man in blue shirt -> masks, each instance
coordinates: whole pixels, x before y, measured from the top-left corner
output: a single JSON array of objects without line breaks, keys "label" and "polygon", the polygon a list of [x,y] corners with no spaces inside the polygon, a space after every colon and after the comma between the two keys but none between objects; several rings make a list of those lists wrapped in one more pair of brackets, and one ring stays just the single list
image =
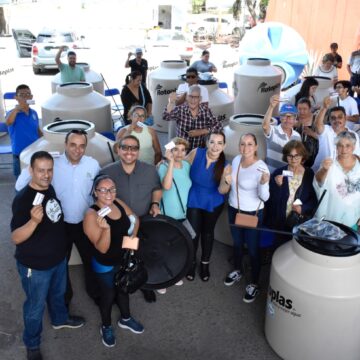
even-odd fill
[{"label": "man in blue shirt", "polygon": [[15,98],[18,103],[15,108],[6,114],[6,124],[9,129],[9,133],[11,140],[13,156],[13,169],[16,179],[20,173],[20,163],[19,156],[22,150],[37,140],[42,134],[42,133],[39,127],[39,119],[36,111],[30,108],[29,103],[31,103],[33,98],[29,86],[22,84],[17,87]]}]

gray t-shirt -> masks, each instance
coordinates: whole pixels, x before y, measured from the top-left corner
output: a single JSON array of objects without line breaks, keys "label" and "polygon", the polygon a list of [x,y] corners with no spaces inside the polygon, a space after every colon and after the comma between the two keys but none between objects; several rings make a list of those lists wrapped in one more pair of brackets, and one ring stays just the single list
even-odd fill
[{"label": "gray t-shirt", "polygon": [[207,72],[211,72],[211,69],[215,67],[215,65],[211,62],[205,62],[202,60],[197,60],[199,61],[195,61],[191,66],[191,67],[196,69],[198,72],[202,73]]},{"label": "gray t-shirt", "polygon": [[131,174],[126,174],[122,166],[121,161],[117,161],[104,167],[100,172],[100,174],[105,174],[110,176],[115,183],[117,191],[117,197],[123,201],[134,211],[136,215],[141,216],[148,214],[152,198],[152,191],[161,190],[161,185],[159,176],[155,166],[139,161],[136,162],[134,170]]}]

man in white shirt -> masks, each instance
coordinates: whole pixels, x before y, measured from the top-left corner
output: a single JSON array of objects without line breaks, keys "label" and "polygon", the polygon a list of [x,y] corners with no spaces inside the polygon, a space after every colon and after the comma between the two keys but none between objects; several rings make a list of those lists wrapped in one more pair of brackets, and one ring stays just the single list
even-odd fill
[{"label": "man in white shirt", "polygon": [[347,65],[347,70],[350,76],[350,81],[352,86],[360,86],[360,49],[356,50],[357,51],[352,52]]},{"label": "man in white shirt", "polygon": [[285,165],[285,164],[282,160],[283,155],[282,150],[286,143],[292,140],[297,140],[301,141],[301,137],[299,133],[293,129],[296,120],[297,108],[291,104],[283,104],[280,110],[280,124],[275,126],[270,124],[273,112],[276,106],[278,106],[280,99],[279,95],[273,95],[270,99],[270,104],[264,117],[262,125],[267,145],[267,152],[265,161],[268,166],[271,173],[276,169]]},{"label": "man in white shirt", "polygon": [[355,99],[348,94],[351,89],[351,82],[344,80],[335,82],[334,88],[339,96],[337,105],[344,107],[346,114],[346,127],[351,130],[356,130],[355,125],[357,125],[359,120],[359,113],[357,103]]},{"label": "man in white shirt", "polygon": [[176,106],[183,104],[186,100],[186,97],[188,93],[189,87],[193,85],[197,85],[200,87],[201,93],[200,92],[201,99],[201,103],[208,105],[209,99],[208,91],[206,87],[198,84],[199,80],[198,73],[198,71],[194,68],[191,67],[187,69],[186,74],[186,82],[182,84],[179,85],[176,92],[177,96],[176,102]]},{"label": "man in white shirt", "polygon": [[[331,102],[330,97],[326,97],[315,120],[315,129],[318,135],[319,145],[319,150],[314,162],[312,169],[316,174],[322,162],[326,158],[336,158],[336,154],[335,137],[341,132],[346,130],[346,116],[345,109],[341,106],[331,107],[329,115],[330,125],[324,124],[324,118],[326,113],[330,106]],[[348,131],[355,134],[356,140],[354,154],[360,155],[359,136],[353,131],[348,128]]]},{"label": "man in white shirt", "polygon": [[[99,163],[94,158],[84,155],[87,144],[87,136],[84,130],[73,129],[65,136],[65,152],[54,160],[54,172],[52,184],[63,208],[68,244],[68,259],[70,258],[71,250],[74,242],[81,257],[84,267],[85,282],[87,294],[95,300],[98,298],[98,290],[96,281],[91,267],[92,245],[84,234],[82,223],[84,216],[86,212],[93,202],[91,195],[93,180],[100,170]],[[18,191],[27,185],[31,178],[27,167],[21,173],[14,188]],[[70,280],[68,275],[68,282],[65,297],[66,304],[69,304],[72,297],[72,289]]]}]

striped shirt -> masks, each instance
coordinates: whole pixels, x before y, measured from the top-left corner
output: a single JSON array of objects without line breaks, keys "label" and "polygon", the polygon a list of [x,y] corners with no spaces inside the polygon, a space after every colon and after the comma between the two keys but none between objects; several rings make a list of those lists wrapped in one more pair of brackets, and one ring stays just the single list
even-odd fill
[{"label": "striped shirt", "polygon": [[281,160],[283,155],[282,150],[286,143],[287,143],[291,140],[296,140],[301,141],[301,136],[297,131],[293,130],[290,138],[283,130],[281,124],[275,126],[271,126],[269,135],[265,135],[267,146],[267,152],[265,161],[268,166],[271,173],[276,169],[287,164]]}]

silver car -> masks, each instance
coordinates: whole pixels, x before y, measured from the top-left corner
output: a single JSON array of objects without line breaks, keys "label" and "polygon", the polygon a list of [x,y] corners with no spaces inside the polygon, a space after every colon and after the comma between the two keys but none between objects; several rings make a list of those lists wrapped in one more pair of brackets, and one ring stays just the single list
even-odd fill
[{"label": "silver car", "polygon": [[[36,41],[32,47],[32,64],[33,70],[35,74],[39,74],[41,71],[53,69],[57,69],[57,65],[55,61],[55,57],[58,51],[61,46],[65,46],[65,50],[61,55],[62,58],[66,57],[66,51],[70,49],[74,49],[85,48],[79,44],[78,39],[74,33],[69,31],[45,30],[40,32],[36,39]],[[83,40],[84,36],[80,38]]]}]

